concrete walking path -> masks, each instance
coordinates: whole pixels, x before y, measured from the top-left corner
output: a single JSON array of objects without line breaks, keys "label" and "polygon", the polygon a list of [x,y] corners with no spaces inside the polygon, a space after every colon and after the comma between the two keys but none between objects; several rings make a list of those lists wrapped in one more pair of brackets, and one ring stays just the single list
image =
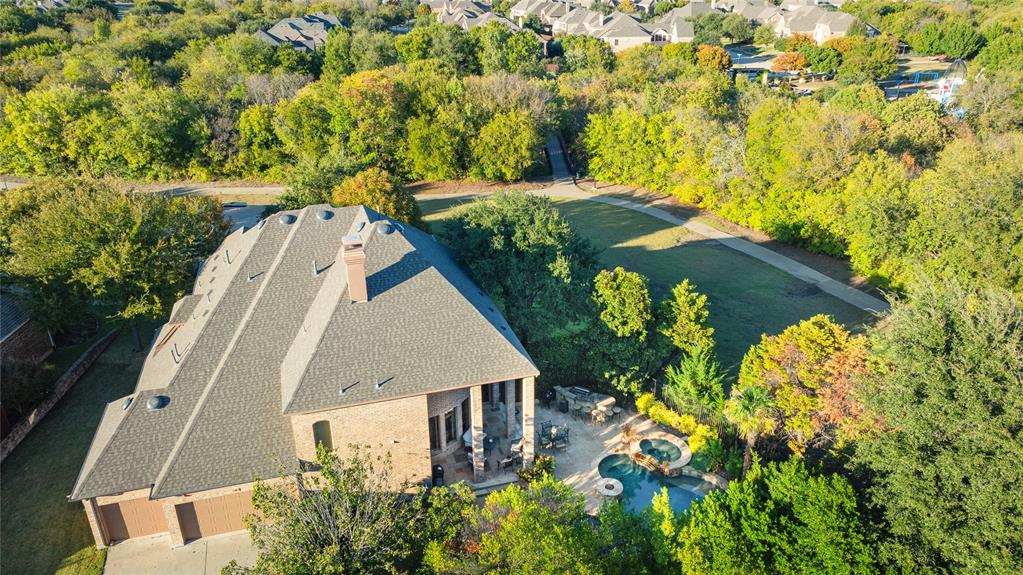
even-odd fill
[{"label": "concrete walking path", "polygon": [[[560,139],[552,134],[547,137],[547,148],[555,184],[550,187],[532,192],[537,195],[599,202],[643,213],[676,226],[681,226],[703,237],[715,240],[726,246],[777,268],[845,302],[863,310],[875,313],[888,311],[888,303],[822,273],[792,259],[742,238],[736,237],[703,223],[689,219],[682,219],[664,210],[619,198],[596,194],[577,185],[569,173]],[[417,200],[442,197],[471,197],[478,194],[453,194],[449,195],[416,195]]]},{"label": "concrete walking path", "polygon": [[889,307],[888,303],[822,273],[792,259],[745,239],[736,237],[698,221],[680,218],[664,210],[615,197],[597,195],[576,186],[556,185],[536,193],[547,196],[594,201],[641,212],[676,226],[681,226],[704,237],[715,240],[730,248],[743,253],[788,273],[805,282],[816,286],[824,292],[861,309],[876,313],[887,311]]}]

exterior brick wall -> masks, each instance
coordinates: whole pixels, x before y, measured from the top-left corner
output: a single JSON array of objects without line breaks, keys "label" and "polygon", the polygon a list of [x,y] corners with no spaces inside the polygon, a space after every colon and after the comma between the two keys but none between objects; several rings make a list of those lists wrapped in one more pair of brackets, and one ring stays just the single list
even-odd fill
[{"label": "exterior brick wall", "polygon": [[370,452],[390,452],[392,467],[392,477],[399,481],[406,479],[416,482],[430,477],[431,467],[428,422],[428,404],[426,395],[412,397],[325,411],[294,415],[291,419],[297,458],[311,462],[315,457],[315,448],[313,436],[313,423],[320,421],[329,421],[333,446],[342,459],[351,455],[351,443],[364,449],[368,447]]},{"label": "exterior brick wall", "polygon": [[462,403],[465,399],[469,397],[469,389],[465,388],[445,392],[430,394],[428,397],[428,412],[430,417],[439,415],[443,415]]},{"label": "exterior brick wall", "polygon": [[48,333],[37,322],[30,320],[0,343],[0,361],[24,361],[34,363],[39,363],[49,355],[53,350]]}]

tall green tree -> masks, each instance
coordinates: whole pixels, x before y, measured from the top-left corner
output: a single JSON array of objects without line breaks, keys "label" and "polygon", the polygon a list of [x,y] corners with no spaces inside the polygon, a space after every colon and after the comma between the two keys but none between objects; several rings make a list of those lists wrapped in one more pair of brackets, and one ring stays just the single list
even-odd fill
[{"label": "tall green tree", "polygon": [[436,573],[456,574],[485,573],[505,574],[528,573],[591,575],[604,573],[600,535],[589,524],[583,496],[548,475],[524,488],[516,485],[491,493],[481,507],[475,507],[466,512],[462,529],[458,537],[445,541],[431,541],[423,561]]},{"label": "tall green tree", "polygon": [[522,179],[539,159],[543,140],[533,119],[524,112],[517,109],[508,112],[496,114],[482,127],[473,142],[473,159],[472,174],[490,181],[513,181]]},{"label": "tall green tree", "polygon": [[658,315],[660,324],[659,331],[670,340],[674,346],[686,353],[692,353],[699,349],[710,350],[714,347],[713,337],[714,329],[706,324],[710,314],[707,308],[707,296],[697,292],[695,286],[686,279],[672,288],[672,294],[661,302]]},{"label": "tall green tree", "polygon": [[926,171],[910,185],[909,194],[918,214],[907,229],[909,258],[932,278],[955,278],[967,284],[997,286],[1023,293],[1023,134],[1007,134],[982,141],[958,140],[950,144],[939,155],[934,169]]},{"label": "tall green tree", "polygon": [[656,361],[665,351],[658,341],[646,278],[639,274],[619,267],[612,270],[603,270],[596,275],[591,297],[596,307],[597,317],[593,324],[587,356],[589,365],[595,377],[622,393],[635,396],[640,394],[652,371],[657,367]]},{"label": "tall green tree", "polygon": [[665,370],[665,381],[663,392],[665,399],[676,409],[683,412],[694,413],[701,416],[716,419],[715,414],[719,415],[724,408],[725,398],[723,385],[725,375],[710,349],[697,348],[681,357],[678,366],[670,365]]},{"label": "tall green tree", "polygon": [[[858,513],[855,494],[847,481],[838,475],[825,476],[813,474],[799,461],[791,460],[784,463],[754,467],[744,480],[731,482],[726,490],[710,492],[702,501],[693,503],[682,521],[677,521],[677,537],[669,548],[674,556],[665,572],[698,573],[800,573],[867,574],[876,572],[873,549],[870,544],[865,523]],[[670,531],[671,522],[660,523]]]},{"label": "tall green tree", "polygon": [[[47,181],[9,193],[41,195],[42,200],[9,223],[9,250],[2,263],[4,273],[25,289],[29,303],[52,328],[61,329],[91,300],[110,310],[113,316],[130,321],[134,330],[136,317],[161,317],[190,288],[197,264],[219,244],[226,228],[219,204],[215,199],[200,196],[174,197],[159,194],[119,191],[106,184],[80,180]],[[135,330],[136,348],[142,347]]]},{"label": "tall green tree", "polygon": [[[580,324],[585,325],[590,310],[588,298],[595,262],[595,251],[586,240],[576,234],[548,199],[520,193],[499,193],[487,198],[476,200],[461,210],[447,231],[449,242],[459,259],[469,270],[477,282],[494,300],[526,347],[542,363],[540,367],[567,360],[562,354],[548,355],[540,353],[558,331],[578,332]],[[568,338],[573,346],[579,346],[578,338]]]},{"label": "tall green tree", "polygon": [[866,374],[874,390],[867,398],[867,409],[882,421],[886,430],[858,442],[854,460],[872,476],[871,498],[884,515],[887,532],[882,544],[885,559],[904,572],[935,573],[1014,573],[1023,561],[1023,501],[1017,495],[1023,479],[1023,436],[1023,394],[1023,308],[1017,295],[993,288],[970,289],[956,283],[924,282],[913,287],[907,300],[895,303],[888,319],[873,332],[872,360],[879,366]]}]

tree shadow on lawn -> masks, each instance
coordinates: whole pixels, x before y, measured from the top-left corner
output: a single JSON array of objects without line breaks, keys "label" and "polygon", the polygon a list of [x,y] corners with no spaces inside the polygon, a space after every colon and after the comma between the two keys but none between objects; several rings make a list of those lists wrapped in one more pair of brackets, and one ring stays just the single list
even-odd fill
[{"label": "tree shadow on lawn", "polygon": [[[569,222],[575,232],[586,238],[601,250],[600,259],[605,268],[620,266],[649,278],[651,295],[656,303],[669,294],[672,287],[688,278],[710,301],[710,325],[714,327],[719,359],[734,374],[749,347],[759,342],[762,334],[777,334],[789,326],[820,313],[829,314],[852,330],[858,330],[875,319],[873,315],[825,293],[818,288],[768,264],[683,228],[626,208],[585,200],[554,199],[554,204]],[[422,210],[430,217],[433,231],[442,237],[447,228],[439,218],[449,218],[453,208],[467,200],[447,200],[421,201]]]},{"label": "tree shadow on lawn", "polygon": [[[106,404],[132,392],[144,358],[143,353],[131,353],[131,330],[125,329],[49,414],[3,462],[0,477],[0,572],[24,575],[52,575],[65,559],[95,544],[81,504],[67,501]],[[156,327],[148,324],[141,329]]]}]

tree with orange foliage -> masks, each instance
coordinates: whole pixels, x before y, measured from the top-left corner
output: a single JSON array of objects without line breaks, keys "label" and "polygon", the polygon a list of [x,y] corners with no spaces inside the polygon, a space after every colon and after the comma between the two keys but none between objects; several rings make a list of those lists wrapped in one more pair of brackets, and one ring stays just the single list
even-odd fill
[{"label": "tree with orange foliage", "polygon": [[342,181],[332,192],[331,198],[334,205],[341,206],[364,205],[394,219],[416,225],[422,225],[420,209],[411,192],[387,171],[377,167],[370,167]]},{"label": "tree with orange foliage", "polygon": [[803,54],[796,52],[786,52],[776,57],[772,64],[772,70],[776,72],[799,71],[804,70],[807,66],[806,58]]},{"label": "tree with orange foliage", "polygon": [[785,47],[787,52],[796,52],[801,48],[805,46],[816,46],[816,41],[810,35],[799,33],[794,33],[787,39]]},{"label": "tree with orange foliage", "polygon": [[723,48],[719,46],[707,45],[701,45],[697,51],[696,56],[697,65],[705,68],[716,69],[723,72],[728,70],[731,66],[731,59],[727,51]]},{"label": "tree with orange foliage", "polygon": [[843,54],[853,47],[855,41],[850,37],[845,36],[839,37],[832,38],[824,42],[822,46],[834,49]]}]

